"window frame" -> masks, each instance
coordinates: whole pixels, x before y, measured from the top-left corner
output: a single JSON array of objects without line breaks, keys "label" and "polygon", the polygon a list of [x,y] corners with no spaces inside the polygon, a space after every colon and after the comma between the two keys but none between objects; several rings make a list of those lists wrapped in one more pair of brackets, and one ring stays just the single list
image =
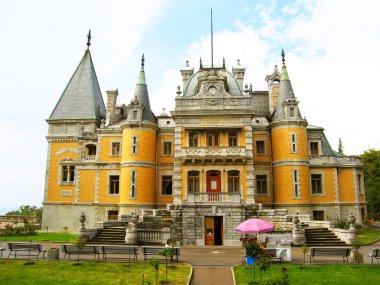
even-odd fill
[{"label": "window frame", "polygon": [[[162,156],[172,156],[173,154],[173,142],[171,141],[163,141],[162,144]],[[169,144],[169,151],[168,151],[167,147]]]},{"label": "window frame", "polygon": [[[255,147],[256,155],[266,155],[266,140],[264,139],[256,139],[255,142]],[[261,151],[260,153],[259,151],[259,144],[262,144],[262,146],[261,145],[260,148],[262,147],[263,149],[262,153]]]},{"label": "window frame", "polygon": [[[173,194],[173,176],[171,175],[161,175],[161,196],[172,196]],[[170,183],[171,186],[170,193],[166,193],[166,190],[164,193],[164,189],[167,189],[167,186],[163,185],[166,183]]]},{"label": "window frame", "polygon": [[[121,142],[119,141],[111,141],[110,144],[110,156],[112,157],[116,157],[121,156]],[[114,145],[118,145],[117,152],[114,152]]]},{"label": "window frame", "polygon": [[[325,196],[325,177],[324,172],[314,170],[310,172],[310,195],[313,196]],[[318,192],[314,191],[314,186],[316,182],[313,181],[318,181],[318,179],[316,179],[316,175],[320,176],[319,177],[319,179],[320,191]],[[313,178],[314,175],[314,180]]]},{"label": "window frame", "polygon": [[60,175],[59,184],[62,185],[73,185],[75,184],[75,180],[76,174],[75,175],[76,169],[75,164],[73,163],[63,163],[61,164],[60,165]]},{"label": "window frame", "polygon": [[[255,175],[256,181],[256,195],[261,196],[268,196],[268,175],[266,174],[262,174],[260,173]],[[265,192],[261,191],[261,193],[259,193],[259,189],[263,190],[263,184],[265,187]],[[259,181],[260,183],[260,188],[259,185]]]},{"label": "window frame", "polygon": [[228,190],[227,188],[228,193],[236,193],[240,192],[240,171],[236,170],[230,170],[227,172],[228,176],[227,180]]},{"label": "window frame", "polygon": [[290,152],[295,154],[298,153],[298,136],[297,132],[291,132],[289,133],[290,137]]},{"label": "window frame", "polygon": [[300,169],[298,168],[293,168],[292,171],[293,190],[293,199],[301,199],[301,191],[300,174]]},{"label": "window frame", "polygon": [[137,155],[138,153],[138,137],[137,135],[133,135],[131,138],[131,155]]},{"label": "window frame", "polygon": [[194,170],[190,170],[192,171],[188,171],[187,178],[187,193],[191,193],[191,194],[200,192],[200,171]]},{"label": "window frame", "polygon": [[[110,174],[108,178],[109,180],[108,194],[111,196],[119,196],[120,192],[120,175],[112,174]],[[117,178],[117,179],[114,178],[118,177]]]},{"label": "window frame", "polygon": [[137,199],[137,171],[133,169],[134,170],[130,170],[130,189],[129,198],[133,200],[136,199]]},{"label": "window frame", "polygon": [[238,145],[238,132],[236,131],[229,131],[228,134],[228,146],[233,147],[237,147]]},{"label": "window frame", "polygon": [[207,132],[206,135],[206,146],[209,147],[219,147],[220,145],[220,133],[216,132]]},{"label": "window frame", "polygon": [[197,132],[189,132],[189,137],[188,146],[191,147],[198,147],[199,143],[199,133]]}]

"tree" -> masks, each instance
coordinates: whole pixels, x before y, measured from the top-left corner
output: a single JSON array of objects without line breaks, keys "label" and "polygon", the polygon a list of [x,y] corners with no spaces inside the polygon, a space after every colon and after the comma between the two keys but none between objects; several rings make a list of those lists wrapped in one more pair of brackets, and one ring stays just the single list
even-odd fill
[{"label": "tree", "polygon": [[32,216],[36,215],[37,219],[37,222],[40,223],[42,219],[42,207],[33,206],[27,205],[23,205],[19,207],[19,210],[9,211],[11,212],[6,213],[6,215],[23,215]]},{"label": "tree", "polygon": [[345,155],[344,153],[344,149],[341,138],[339,138],[338,153],[343,156]]},{"label": "tree", "polygon": [[366,151],[361,155],[363,160],[365,183],[366,199],[368,203],[368,211],[371,216],[380,215],[380,150],[370,149]]}]

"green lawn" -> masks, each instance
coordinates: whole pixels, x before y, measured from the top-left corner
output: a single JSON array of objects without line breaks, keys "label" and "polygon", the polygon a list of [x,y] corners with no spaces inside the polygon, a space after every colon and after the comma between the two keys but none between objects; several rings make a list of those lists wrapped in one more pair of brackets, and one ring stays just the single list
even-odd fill
[{"label": "green lawn", "polygon": [[360,230],[358,235],[358,239],[361,244],[364,245],[372,243],[380,239],[380,230],[373,229],[371,228],[367,228],[369,229]]},{"label": "green lawn", "polygon": [[54,242],[72,242],[76,240],[77,239],[77,235],[76,234],[56,233],[37,233],[36,235],[26,236],[0,236],[0,241],[24,241],[41,242],[45,241]]},{"label": "green lawn", "polygon": [[[26,260],[10,259],[0,259],[0,284],[50,284],[113,284],[142,284],[143,277],[146,284],[155,284],[155,272],[152,266],[146,263],[132,263],[130,268],[126,262],[96,262],[84,261],[79,263],[82,265],[74,266],[75,262],[59,261],[33,260],[34,265],[25,265]],[[187,284],[191,267],[184,264],[170,264],[168,267],[168,276],[169,284]],[[158,284],[165,279],[165,264],[160,264]]]},{"label": "green lawn", "polygon": [[[269,270],[263,273],[263,284],[280,284],[278,283],[270,283],[269,279],[281,278],[282,274],[282,267],[286,267],[289,279],[289,284],[295,285],[300,284],[326,284],[330,285],[353,284],[379,284],[380,276],[380,265],[374,264],[362,264],[358,265],[348,264],[308,264],[304,267],[303,264],[272,264]],[[234,268],[235,276],[237,285],[253,284],[254,273],[251,267],[242,265]],[[260,282],[260,271],[256,268],[256,282]]]}]

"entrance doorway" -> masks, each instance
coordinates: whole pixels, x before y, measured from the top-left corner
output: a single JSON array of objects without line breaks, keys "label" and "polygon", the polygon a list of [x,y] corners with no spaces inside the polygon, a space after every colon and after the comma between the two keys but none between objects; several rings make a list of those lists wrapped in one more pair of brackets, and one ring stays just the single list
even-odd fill
[{"label": "entrance doorway", "polygon": [[219,216],[207,216],[209,217],[205,217],[205,245],[223,245],[223,217]]}]

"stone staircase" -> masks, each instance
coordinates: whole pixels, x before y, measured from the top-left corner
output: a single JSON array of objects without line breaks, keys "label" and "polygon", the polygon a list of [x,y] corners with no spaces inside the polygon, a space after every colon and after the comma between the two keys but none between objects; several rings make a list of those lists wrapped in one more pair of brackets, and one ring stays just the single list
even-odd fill
[{"label": "stone staircase", "polygon": [[108,227],[100,230],[96,236],[94,238],[87,242],[87,244],[99,244],[120,245],[125,245],[126,226],[114,226],[112,227]]},{"label": "stone staircase", "polygon": [[305,232],[306,242],[307,246],[339,246],[347,246],[347,244],[343,241],[338,238],[334,233],[326,228],[314,228],[308,227],[310,228],[305,228]]}]

